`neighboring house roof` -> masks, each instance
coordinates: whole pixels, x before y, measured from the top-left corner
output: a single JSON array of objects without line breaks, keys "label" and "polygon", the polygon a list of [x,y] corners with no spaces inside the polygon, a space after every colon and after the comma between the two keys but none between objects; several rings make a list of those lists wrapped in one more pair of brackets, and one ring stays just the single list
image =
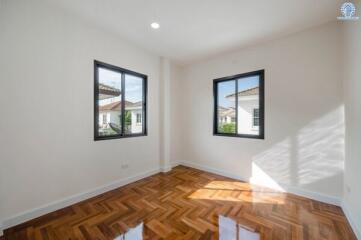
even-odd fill
[{"label": "neighboring house roof", "polygon": [[221,106],[218,106],[218,111],[224,111],[229,109],[229,108]]},{"label": "neighboring house roof", "polygon": [[220,107],[218,108],[219,114],[219,116],[222,117],[228,116],[231,117],[235,117],[235,109],[233,108],[228,108]]},{"label": "neighboring house roof", "polygon": [[[120,111],[121,109],[121,101],[115,101],[117,102],[110,103],[105,105],[99,106],[99,111]],[[132,103],[134,102],[125,101],[125,108],[134,108],[141,107],[142,103],[140,100],[140,102]]]},{"label": "neighboring house roof", "polygon": [[113,97],[120,96],[121,92],[120,89],[115,88],[105,84],[99,83],[99,91],[100,99],[104,99]]},{"label": "neighboring house roof", "polygon": [[[246,96],[258,95],[259,93],[259,87],[254,87],[252,88],[251,88],[238,92],[238,95],[239,97]],[[229,94],[231,95],[227,95],[226,98],[235,97],[236,94]]]},{"label": "neighboring house roof", "polygon": [[135,107],[141,107],[142,105],[142,101],[137,102],[131,104],[133,105],[131,107],[137,108]]}]

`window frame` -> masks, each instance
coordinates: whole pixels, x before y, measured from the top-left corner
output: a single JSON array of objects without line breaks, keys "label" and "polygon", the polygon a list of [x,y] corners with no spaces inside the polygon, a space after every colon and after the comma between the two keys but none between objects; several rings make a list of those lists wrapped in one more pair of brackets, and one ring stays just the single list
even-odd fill
[{"label": "window frame", "polygon": [[[143,74],[113,65],[96,60],[94,60],[94,120],[94,141],[127,138],[134,137],[147,136],[147,87],[148,75]],[[98,103],[99,97],[99,73],[98,68],[100,67],[112,71],[116,72],[121,74],[121,102],[122,108],[121,106],[122,126],[122,133],[108,136],[99,136],[99,107]],[[124,133],[125,125],[125,93],[124,95],[125,89],[125,74],[131,75],[142,78],[143,80],[142,117],[143,115],[142,124],[142,129],[143,129],[142,133],[126,134]]]},{"label": "window frame", "polygon": [[[216,136],[239,137],[240,138],[265,139],[265,128],[264,124],[265,120],[265,92],[264,75],[265,69],[244,73],[226,77],[218,78],[213,80],[213,93],[214,105],[213,112],[213,135]],[[259,76],[259,135],[247,134],[238,134],[238,92],[238,78],[252,77],[250,76]],[[235,105],[236,111],[235,115],[236,117],[236,133],[219,133],[218,130],[218,83],[229,81],[233,81],[231,80],[235,81],[235,85],[236,101]]]}]

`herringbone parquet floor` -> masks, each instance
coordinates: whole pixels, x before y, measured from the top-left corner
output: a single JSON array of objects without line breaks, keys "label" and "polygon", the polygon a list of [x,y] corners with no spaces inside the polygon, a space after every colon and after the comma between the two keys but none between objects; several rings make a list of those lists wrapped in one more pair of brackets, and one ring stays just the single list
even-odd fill
[{"label": "herringbone parquet floor", "polygon": [[167,173],[158,174],[63,209],[49,214],[4,231],[6,240],[67,240],[84,239],[103,240],[114,239],[130,227],[136,226],[139,222],[144,222],[144,239],[218,239],[218,218],[219,214],[231,217],[241,224],[260,232],[262,239],[275,239],[342,240],[351,240],[356,239],[342,211],[339,207],[315,201],[290,194],[278,193],[269,189],[256,187],[249,184],[187,167],[180,166]]}]

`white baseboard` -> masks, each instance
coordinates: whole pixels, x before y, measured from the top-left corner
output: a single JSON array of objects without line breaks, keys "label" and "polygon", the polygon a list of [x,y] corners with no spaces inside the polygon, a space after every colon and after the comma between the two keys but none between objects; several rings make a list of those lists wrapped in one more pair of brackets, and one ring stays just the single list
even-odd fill
[{"label": "white baseboard", "polygon": [[165,173],[170,171],[171,169],[172,171],[172,166],[170,165],[165,165],[167,166],[162,166],[161,169],[162,172]]},{"label": "white baseboard", "polygon": [[358,225],[355,220],[353,216],[352,217],[352,212],[348,205],[345,201],[342,201],[342,202],[341,206],[343,211],[351,226],[357,238],[361,240],[361,226],[358,226]]},{"label": "white baseboard", "polygon": [[171,164],[172,168],[177,166],[180,165],[179,162],[171,162]]},{"label": "white baseboard", "polygon": [[183,162],[179,162],[179,165],[183,165],[184,166],[193,168],[208,172],[231,178],[239,180],[244,182],[248,182],[248,180],[246,179],[244,179],[239,176],[222,170],[198,164],[189,162],[181,161]]},{"label": "white baseboard", "polygon": [[294,194],[300,196],[304,197],[318,201],[334,205],[339,206],[341,206],[341,200],[339,197],[331,196],[326,194],[314,192],[309,190],[297,187],[289,186],[282,185],[283,188],[285,192]]},{"label": "white baseboard", "polygon": [[[341,205],[341,201],[340,199],[336,197],[314,192],[304,189],[296,187],[290,186],[286,186],[282,185],[283,191],[304,197],[334,205],[340,206]],[[235,179],[246,182],[250,182],[249,179],[244,179],[237,175],[218,169],[213,168],[208,166],[202,166],[202,165],[189,162],[185,162],[183,161],[178,164],[182,165],[213,173],[221,175],[227,177]],[[271,188],[270,186],[266,186],[266,187]],[[280,191],[279,189],[275,189],[275,190]]]},{"label": "white baseboard", "polygon": [[148,171],[141,173],[135,176],[117,180],[113,182],[93,189],[82,193],[76,194],[66,198],[47,204],[37,208],[26,211],[7,219],[3,220],[2,223],[0,221],[0,236],[2,235],[2,231],[9,228],[30,220],[41,216],[46,214],[63,208],[90,198],[114,189],[139,180],[163,171],[163,169],[153,169]]}]

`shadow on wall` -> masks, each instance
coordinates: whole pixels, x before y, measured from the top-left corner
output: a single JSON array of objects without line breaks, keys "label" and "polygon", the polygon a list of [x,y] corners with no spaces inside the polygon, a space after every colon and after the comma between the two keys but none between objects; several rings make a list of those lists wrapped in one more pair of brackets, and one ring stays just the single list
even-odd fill
[{"label": "shadow on wall", "polygon": [[[332,193],[336,195],[341,194],[342,182],[344,150],[344,123],[339,114],[343,111],[343,106],[339,107],[320,118],[311,122],[298,131],[293,135],[289,136],[261,153],[254,156],[252,164],[252,174],[250,182],[267,186],[283,191],[285,186],[292,186],[306,188],[312,184],[312,190],[316,190],[321,192],[325,192],[322,187],[333,185],[336,192]],[[316,184],[326,181],[329,184]]]}]

